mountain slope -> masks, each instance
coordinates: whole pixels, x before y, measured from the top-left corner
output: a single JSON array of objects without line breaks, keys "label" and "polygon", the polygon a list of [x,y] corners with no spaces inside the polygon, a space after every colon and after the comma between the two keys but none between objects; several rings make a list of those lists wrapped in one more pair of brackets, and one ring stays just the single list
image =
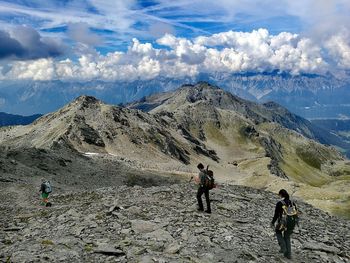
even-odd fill
[{"label": "mountain slope", "polygon": [[[3,145],[13,148],[32,147],[50,149],[62,145],[76,150],[82,153],[94,153],[107,154],[139,161],[142,166],[153,168],[158,168],[159,163],[169,166],[174,165],[189,164],[189,155],[196,154],[193,149],[194,143],[183,138],[165,119],[139,111],[107,105],[92,97],[82,96],[56,112],[44,116],[27,127],[10,127],[2,129]],[[216,160],[215,153],[210,151],[202,144],[195,146],[199,150],[198,154],[204,154]]]},{"label": "mountain slope", "polygon": [[[225,126],[221,129],[222,122],[229,126],[233,121],[229,118],[235,115],[243,124],[245,121],[247,126],[251,125],[249,132],[254,133],[255,126],[267,123],[275,123],[289,130],[293,130],[309,139],[318,140],[322,140],[310,122],[289,112],[288,110],[273,102],[266,103],[261,105],[256,103],[244,100],[209,84],[204,82],[201,82],[196,85],[187,85],[174,92],[170,92],[152,96],[141,101],[129,105],[130,108],[134,108],[146,110],[153,114],[173,114],[175,120],[188,129],[193,125],[197,125],[197,129],[201,130],[203,125],[200,123],[207,124],[211,122],[218,128],[216,134],[220,134],[220,130],[225,130]],[[342,158],[333,150],[334,158]],[[231,116],[226,117],[220,116],[226,114]],[[198,133],[196,137],[200,137]],[[241,129],[238,133],[242,132]]]},{"label": "mountain slope", "polygon": [[229,93],[219,88],[196,90],[199,85],[211,87],[207,82],[200,82],[196,85],[188,85],[177,91],[154,95],[135,103],[131,103],[129,107],[140,109],[144,111],[152,111],[153,108],[157,108],[158,112],[165,105],[172,105],[168,110],[173,110],[177,107],[188,102],[193,103],[200,100],[207,101],[213,106],[225,110],[235,111],[255,121],[256,123],[267,122],[276,122],[288,129],[294,130],[311,139],[319,140],[323,143],[327,143],[329,137],[331,137],[330,133],[325,130],[319,131],[307,120],[292,113],[280,105],[274,102],[267,102],[263,104],[259,104],[245,100]]},{"label": "mountain slope", "polygon": [[[274,103],[268,103],[261,105],[244,100],[222,90],[204,83],[184,86],[177,91],[151,96],[128,106],[132,108],[147,109],[151,114],[172,116],[172,123],[177,123],[191,134],[216,152],[220,161],[218,166],[214,163],[209,163],[219,171],[224,165],[225,169],[222,173],[230,174],[230,168],[236,167],[247,175],[241,175],[241,182],[248,185],[275,190],[281,186],[281,181],[270,177],[270,173],[289,180],[289,187],[294,191],[312,200],[313,203],[329,210],[331,205],[317,201],[321,193],[334,201],[349,214],[350,212],[346,207],[350,202],[349,190],[343,191],[343,186],[349,186],[350,172],[350,166],[335,149],[322,145],[314,140],[317,135],[308,121],[289,112],[284,108]],[[317,195],[316,199],[312,198]]]}]

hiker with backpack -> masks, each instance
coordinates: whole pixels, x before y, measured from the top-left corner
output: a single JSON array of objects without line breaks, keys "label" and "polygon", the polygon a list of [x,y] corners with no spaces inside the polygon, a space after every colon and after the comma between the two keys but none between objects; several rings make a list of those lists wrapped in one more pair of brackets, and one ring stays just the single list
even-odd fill
[{"label": "hiker with backpack", "polygon": [[198,210],[199,211],[204,211],[204,209],[202,200],[202,196],[204,193],[206,201],[207,207],[206,211],[205,212],[210,214],[211,212],[210,200],[209,195],[209,190],[210,190],[215,187],[214,186],[214,181],[213,172],[207,169],[205,169],[203,164],[199,163],[197,167],[200,170],[198,180],[199,187],[197,192]]},{"label": "hiker with backpack", "polygon": [[[274,216],[271,223],[271,227],[275,230],[278,243],[280,247],[280,253],[283,253],[286,258],[291,259],[291,236],[293,232],[294,228],[297,223],[298,219],[298,211],[296,205],[290,198],[288,192],[284,189],[279,190],[279,196],[283,199],[276,204]],[[275,224],[277,220],[277,224]]]},{"label": "hiker with backpack", "polygon": [[47,206],[51,206],[51,204],[48,199],[49,195],[52,191],[51,183],[43,178],[42,177],[42,181],[40,189],[43,205]]}]

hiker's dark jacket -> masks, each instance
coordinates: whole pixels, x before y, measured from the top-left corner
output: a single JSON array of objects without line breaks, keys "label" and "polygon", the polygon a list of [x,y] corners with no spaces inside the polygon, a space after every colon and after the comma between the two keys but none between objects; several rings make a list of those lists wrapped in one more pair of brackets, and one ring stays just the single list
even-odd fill
[{"label": "hiker's dark jacket", "polygon": [[[274,216],[271,223],[274,224],[275,224],[275,223],[278,219],[282,218],[283,210],[283,206],[282,201],[280,201],[276,204]],[[288,199],[284,199],[285,204],[288,205],[292,202]]]}]

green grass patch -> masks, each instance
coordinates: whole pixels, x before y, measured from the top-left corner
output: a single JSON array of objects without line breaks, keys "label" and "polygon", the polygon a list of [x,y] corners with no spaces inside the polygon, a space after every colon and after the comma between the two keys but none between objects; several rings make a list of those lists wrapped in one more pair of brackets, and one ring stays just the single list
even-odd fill
[{"label": "green grass patch", "polygon": [[332,213],[340,217],[350,220],[350,197],[345,200],[337,202],[337,204],[333,206],[332,211]]},{"label": "green grass patch", "polygon": [[207,123],[205,126],[205,130],[206,136],[219,145],[225,146],[226,145],[229,143],[227,139],[221,131],[215,125],[211,123]]},{"label": "green grass patch", "polygon": [[296,153],[299,158],[303,161],[310,166],[315,168],[319,170],[321,169],[322,162],[318,156],[313,152],[308,150],[303,147],[297,147],[296,149]]},{"label": "green grass patch", "polygon": [[285,153],[284,158],[285,162],[281,164],[281,167],[288,177],[298,182],[304,183],[311,186],[318,187],[323,185],[332,181],[332,178],[323,173],[318,169],[308,165],[298,159],[297,160],[297,156],[287,156]]},{"label": "green grass patch", "polygon": [[50,246],[54,245],[54,242],[50,240],[43,240],[42,239],[41,244],[46,246]]},{"label": "green grass patch", "polygon": [[93,250],[93,245],[91,244],[85,244],[84,249],[85,251],[90,252]]}]

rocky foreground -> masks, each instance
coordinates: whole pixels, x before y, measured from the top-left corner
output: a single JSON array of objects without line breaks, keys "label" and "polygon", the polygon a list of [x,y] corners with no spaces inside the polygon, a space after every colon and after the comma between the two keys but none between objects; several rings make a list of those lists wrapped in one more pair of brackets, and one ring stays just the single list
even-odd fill
[{"label": "rocky foreground", "polygon": [[[104,188],[87,192],[53,195],[51,208],[40,207],[33,196],[13,205],[10,198],[2,196],[0,223],[0,261],[13,262],[191,262],[350,262],[350,222],[333,217],[305,203],[298,202],[302,215],[300,229],[296,229],[292,242],[293,260],[288,260],[278,253],[279,249],[273,233],[269,226],[277,196],[269,192],[238,186],[223,186],[211,192],[213,215],[196,212],[196,188],[190,183],[146,188],[121,186],[117,188]],[[14,193],[19,201],[21,191]]]}]

